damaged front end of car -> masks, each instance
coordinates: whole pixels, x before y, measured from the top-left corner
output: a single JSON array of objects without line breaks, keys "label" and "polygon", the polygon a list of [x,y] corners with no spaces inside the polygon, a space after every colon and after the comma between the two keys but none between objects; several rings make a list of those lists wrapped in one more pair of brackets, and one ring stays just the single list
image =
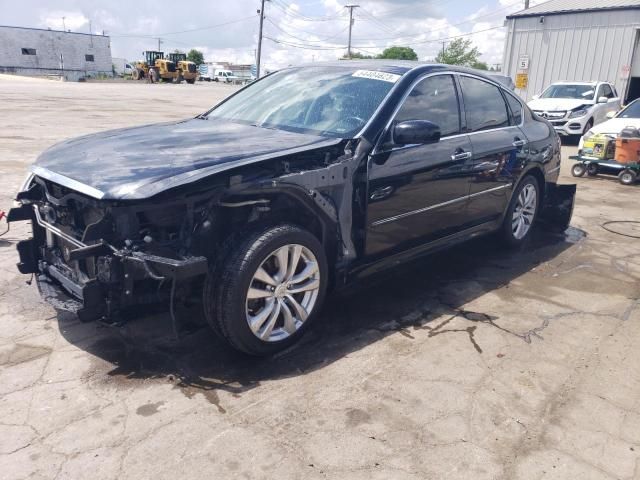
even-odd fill
[{"label": "damaged front end of car", "polygon": [[19,271],[25,274],[34,274],[43,297],[57,308],[75,312],[82,321],[101,320],[119,324],[128,308],[189,299],[199,301],[204,278],[215,265],[230,238],[253,224],[287,222],[300,225],[317,235],[325,246],[338,270],[356,256],[360,240],[340,233],[352,231],[353,198],[365,193],[353,191],[354,177],[366,154],[363,150],[351,151],[351,142],[339,141],[329,147],[282,157],[205,177],[146,199],[137,200],[99,199],[41,175],[31,175],[16,197],[17,203],[7,216],[10,222],[31,221],[33,237],[18,243]]},{"label": "damaged front end of car", "polygon": [[112,202],[96,200],[39,177],[34,177],[28,186],[17,195],[18,206],[9,211],[8,222],[31,220],[34,236],[17,244],[19,259],[18,268],[21,273],[34,274],[46,298],[53,297],[54,291],[61,288],[69,297],[58,303],[58,307],[76,312],[81,320],[86,321],[103,318],[116,318],[121,311],[132,305],[155,303],[166,298],[166,288],[174,282],[196,278],[207,273],[207,257],[190,254],[185,250],[191,218],[188,211],[189,203],[169,202],[161,204],[145,204],[129,205],[124,202]]}]

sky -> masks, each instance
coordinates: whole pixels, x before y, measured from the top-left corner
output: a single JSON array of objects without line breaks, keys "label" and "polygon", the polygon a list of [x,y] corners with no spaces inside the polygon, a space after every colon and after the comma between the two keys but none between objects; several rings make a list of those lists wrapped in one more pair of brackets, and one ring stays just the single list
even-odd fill
[{"label": "sky", "polygon": [[[140,58],[142,50],[156,50],[159,37],[162,41],[161,49],[166,52],[195,48],[203,52],[206,61],[244,63],[254,63],[258,34],[260,0],[212,0],[206,1],[124,0],[0,0],[0,25],[60,29],[64,28],[76,32],[105,34],[111,37],[112,56],[125,58],[131,61]],[[373,55],[392,45],[409,46],[416,51],[420,60],[433,60],[444,43],[465,34],[481,52],[481,60],[490,65],[501,64],[505,32],[503,25],[506,14],[522,10],[525,0],[359,0],[354,11],[352,51]],[[267,69],[276,69],[295,64],[337,59],[346,53],[349,19],[347,6],[349,0],[266,0],[262,65]],[[531,0],[531,6],[544,0]]]}]

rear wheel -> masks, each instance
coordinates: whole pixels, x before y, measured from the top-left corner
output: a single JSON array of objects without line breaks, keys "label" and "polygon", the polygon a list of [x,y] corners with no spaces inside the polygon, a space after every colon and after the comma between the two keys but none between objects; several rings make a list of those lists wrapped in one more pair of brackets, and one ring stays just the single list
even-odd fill
[{"label": "rear wheel", "polygon": [[597,163],[590,163],[587,167],[587,174],[590,176],[596,176],[598,173],[598,167]]},{"label": "rear wheel", "polygon": [[140,69],[136,68],[132,70],[132,79],[135,80],[140,80],[143,76],[143,74]]},{"label": "rear wheel", "polygon": [[505,216],[502,229],[503,236],[508,245],[517,246],[523,243],[529,236],[533,225],[537,216],[540,197],[540,188],[535,177],[528,174],[520,183],[513,194]]},{"label": "rear wheel", "polygon": [[150,73],[151,82],[153,83],[157,83],[160,79],[158,71],[156,69],[152,69]]},{"label": "rear wheel", "polygon": [[637,174],[633,171],[628,169],[625,169],[620,173],[618,177],[621,184],[626,185],[631,185],[635,183],[637,178]]},{"label": "rear wheel", "polygon": [[189,84],[195,84],[195,81],[197,80],[193,79],[188,79],[185,81]]},{"label": "rear wheel", "polygon": [[183,79],[182,75],[180,74],[179,73],[177,77],[175,77],[174,82],[178,84],[182,83]]},{"label": "rear wheel", "polygon": [[327,283],[327,261],[321,243],[310,233],[294,225],[282,225],[255,232],[246,236],[244,241],[232,248],[217,272],[210,275],[206,282],[204,292],[205,313],[209,322],[234,348],[251,355],[268,355],[284,349],[297,341],[318,313],[324,299]]}]

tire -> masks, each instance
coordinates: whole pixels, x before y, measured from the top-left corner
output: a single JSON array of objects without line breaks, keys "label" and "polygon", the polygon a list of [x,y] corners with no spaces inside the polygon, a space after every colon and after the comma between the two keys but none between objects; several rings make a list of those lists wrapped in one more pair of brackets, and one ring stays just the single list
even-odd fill
[{"label": "tire", "polygon": [[598,175],[598,167],[597,163],[590,163],[586,168],[588,177],[589,176],[594,176]]},{"label": "tire", "polygon": [[593,119],[589,119],[589,120],[585,125],[585,127],[582,133],[582,137],[583,136],[592,128],[594,123]]},{"label": "tire", "polygon": [[582,163],[578,163],[574,164],[571,170],[571,172],[572,176],[576,177],[580,177],[584,176],[587,171],[587,170],[586,166]]},{"label": "tire", "polygon": [[174,79],[174,83],[179,84],[181,84],[183,80],[183,78],[181,74],[177,74],[179,75]]},{"label": "tire", "polygon": [[132,70],[132,74],[131,75],[133,80],[140,80],[143,76],[140,69],[136,68]]},{"label": "tire", "polygon": [[185,81],[189,84],[195,84],[196,80],[194,79],[188,79]]},{"label": "tire", "polygon": [[158,71],[155,69],[153,69],[151,75],[151,82],[153,83],[157,83],[160,79],[160,77]]},{"label": "tire", "polygon": [[637,178],[637,174],[633,171],[628,169],[624,169],[618,176],[618,178],[621,184],[626,185],[632,185],[636,182]]},{"label": "tire", "polygon": [[[234,348],[249,355],[260,356],[270,355],[287,348],[298,340],[316,317],[324,300],[328,279],[328,270],[325,252],[317,238],[307,231],[288,223],[255,231],[238,237],[240,242],[228,242],[227,252],[217,267],[208,275],[203,292],[205,314],[210,325]],[[296,267],[291,267],[293,258],[297,258]],[[289,293],[297,287],[299,292]]]},{"label": "tire", "polygon": [[518,185],[514,191],[504,217],[502,228],[502,237],[509,246],[519,246],[525,242],[530,235],[533,226],[537,217],[539,206],[541,200],[540,187],[535,177],[527,175]]}]

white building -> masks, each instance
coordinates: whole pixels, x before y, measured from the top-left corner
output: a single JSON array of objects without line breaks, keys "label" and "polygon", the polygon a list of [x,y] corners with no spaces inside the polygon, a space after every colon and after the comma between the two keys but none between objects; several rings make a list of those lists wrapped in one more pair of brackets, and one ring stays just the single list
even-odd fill
[{"label": "white building", "polygon": [[508,16],[506,21],[507,31],[504,53],[503,71],[516,81],[517,87],[526,81],[526,88],[516,88],[517,93],[526,100],[539,93],[550,83],[561,80],[576,81],[600,80],[614,82],[620,95],[627,101],[640,97],[640,0],[551,0]]},{"label": "white building", "polygon": [[109,36],[20,27],[0,26],[0,73],[10,73],[22,75],[62,75],[69,80],[76,80],[82,77],[104,74],[111,76],[113,69]]}]

